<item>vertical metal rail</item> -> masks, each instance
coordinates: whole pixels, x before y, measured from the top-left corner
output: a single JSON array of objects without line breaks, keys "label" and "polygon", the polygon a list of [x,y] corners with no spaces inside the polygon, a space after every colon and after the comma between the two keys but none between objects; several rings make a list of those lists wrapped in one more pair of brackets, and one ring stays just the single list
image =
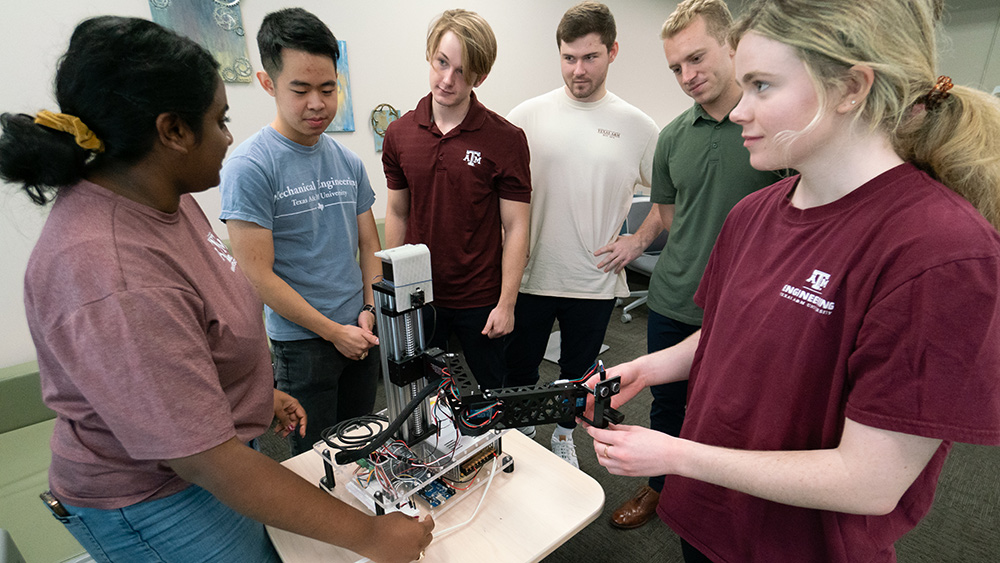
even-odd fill
[{"label": "vertical metal rail", "polygon": [[[390,420],[394,420],[427,382],[426,377],[400,387],[391,381],[390,374],[389,361],[400,362],[405,359],[413,357],[422,352],[425,346],[422,322],[422,312],[420,308],[410,310],[398,315],[386,314],[386,311],[396,311],[396,299],[391,291],[379,291],[376,286],[375,296],[377,325],[379,332],[382,370],[387,401],[387,413]],[[430,403],[426,399],[410,416],[400,430],[400,438],[409,443],[411,438],[419,436],[429,427]],[[386,282],[379,282],[377,286]]]}]

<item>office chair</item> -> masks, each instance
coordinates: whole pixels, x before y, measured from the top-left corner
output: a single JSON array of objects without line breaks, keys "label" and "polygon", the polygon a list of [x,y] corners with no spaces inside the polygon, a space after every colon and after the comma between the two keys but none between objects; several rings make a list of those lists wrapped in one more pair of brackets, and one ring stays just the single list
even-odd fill
[{"label": "office chair", "polygon": [[[664,229],[654,240],[644,252],[632,262],[626,265],[627,269],[650,277],[660,254],[665,245],[669,233]],[[623,227],[623,234],[633,234],[637,231],[653,206],[648,196],[635,196]],[[629,298],[638,298],[624,306],[621,318],[621,323],[629,323],[632,319],[631,311],[647,302],[648,290],[640,290],[630,292]]]},{"label": "office chair", "polygon": [[0,563],[25,563],[25,560],[15,544],[8,531],[0,527]]}]

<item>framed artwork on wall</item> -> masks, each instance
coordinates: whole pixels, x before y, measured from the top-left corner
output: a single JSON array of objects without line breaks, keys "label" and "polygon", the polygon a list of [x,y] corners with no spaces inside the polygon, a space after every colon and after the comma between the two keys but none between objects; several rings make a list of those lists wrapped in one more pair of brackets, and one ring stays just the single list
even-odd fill
[{"label": "framed artwork on wall", "polygon": [[353,112],[353,102],[351,94],[349,68],[346,41],[338,40],[339,56],[337,66],[338,80],[338,109],[335,117],[325,132],[355,132],[355,126]]},{"label": "framed artwork on wall", "polygon": [[220,74],[225,82],[238,83],[250,83],[253,73],[248,53],[240,9],[239,0],[148,0],[152,16],[154,22],[188,37],[200,44],[210,52],[220,64]]}]

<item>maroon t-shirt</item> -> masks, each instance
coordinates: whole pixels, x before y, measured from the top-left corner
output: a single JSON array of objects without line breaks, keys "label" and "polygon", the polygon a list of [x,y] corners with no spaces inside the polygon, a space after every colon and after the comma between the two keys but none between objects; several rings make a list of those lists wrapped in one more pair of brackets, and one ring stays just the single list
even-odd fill
[{"label": "maroon t-shirt", "polygon": [[83,182],[60,193],[30,258],[25,280],[25,304],[30,331],[36,347],[45,403],[58,414],[51,443],[50,485],[56,496],[73,505],[109,509],[166,496],[189,486],[162,462],[203,452],[235,436],[244,443],[264,433],[273,417],[273,378],[263,325],[261,303],[191,195],[182,196],[179,211],[166,214],[119,196],[94,184]]},{"label": "maroon t-shirt", "polygon": [[745,450],[804,450],[836,448],[847,417],[861,424],[945,441],[892,513],[884,516],[862,516],[792,507],[686,478],[667,477],[658,512],[676,532],[716,562],[781,561],[883,562],[895,560],[893,544],[929,511],[937,478],[952,441],[1000,445],[1000,296],[1000,236],[968,202],[907,163],[886,172],[837,201],[813,209],[794,209],[787,200],[799,177],[789,178],[746,198],[731,212],[715,247],[695,301],[705,309],[705,323],[691,373],[688,410],[681,436],[701,443]]},{"label": "maroon t-shirt", "polygon": [[502,228],[500,214],[500,199],[528,203],[530,199],[530,178],[528,145],[523,131],[481,104],[472,93],[470,110],[460,125],[443,135],[432,121],[430,93],[415,108],[390,125],[385,135],[382,158],[388,189],[409,189],[410,208],[404,243],[425,243],[430,250],[435,301],[439,306],[462,309],[495,305],[501,296]]}]

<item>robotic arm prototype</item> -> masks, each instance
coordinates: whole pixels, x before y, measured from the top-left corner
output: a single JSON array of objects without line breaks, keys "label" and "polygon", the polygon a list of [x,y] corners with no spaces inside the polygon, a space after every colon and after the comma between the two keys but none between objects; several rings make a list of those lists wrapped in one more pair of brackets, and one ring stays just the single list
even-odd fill
[{"label": "robotic arm prototype", "polygon": [[362,459],[389,439],[399,439],[409,445],[422,441],[437,431],[432,419],[430,397],[441,390],[453,414],[456,428],[462,435],[477,436],[491,430],[570,421],[577,417],[583,418],[588,394],[594,397],[594,420],[583,419],[593,426],[604,428],[610,423],[620,423],[625,417],[610,406],[611,398],[621,390],[619,377],[606,378],[602,363],[596,369],[601,380],[591,390],[582,381],[559,381],[545,385],[482,390],[455,354],[447,354],[436,348],[426,350],[423,320],[427,305],[433,300],[429,250],[423,244],[401,246],[376,253],[383,261],[383,280],[374,284],[377,325],[380,331],[380,347],[390,425],[363,448],[342,449],[336,455],[337,464],[345,464]]}]

